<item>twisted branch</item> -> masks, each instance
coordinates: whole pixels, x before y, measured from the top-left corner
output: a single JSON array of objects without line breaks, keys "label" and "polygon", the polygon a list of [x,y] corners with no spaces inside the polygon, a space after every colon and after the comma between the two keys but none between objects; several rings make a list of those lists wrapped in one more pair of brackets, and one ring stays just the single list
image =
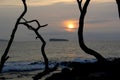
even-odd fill
[{"label": "twisted branch", "polygon": [[90,2],[90,0],[86,0],[82,8],[81,4],[82,6],[82,0],[78,1],[80,0],[77,0],[78,6],[81,13],[80,15],[79,22],[78,34],[79,44],[82,50],[88,54],[92,55],[98,59],[98,61],[102,62],[107,60],[97,52],[87,47],[84,42],[83,35],[84,22],[85,16],[87,12],[87,8]]},{"label": "twisted branch", "polygon": [[[39,73],[32,78],[35,80],[36,80],[40,79],[44,76],[53,71],[57,69],[58,65],[57,63],[51,70],[49,67],[48,63],[48,59],[45,53],[45,48],[46,42],[45,41],[39,33],[38,30],[42,27],[44,27],[48,25],[49,24],[41,25],[40,24],[38,21],[39,20],[32,20],[28,21],[24,18],[22,19],[26,22],[21,22],[18,24],[23,24],[24,25],[29,29],[33,31],[34,31],[37,36],[37,38],[39,38],[42,42],[43,43],[41,47],[41,51],[45,62],[45,70],[41,73]],[[38,26],[36,27],[38,28],[35,28],[28,23],[33,23],[31,22],[36,22]]]}]

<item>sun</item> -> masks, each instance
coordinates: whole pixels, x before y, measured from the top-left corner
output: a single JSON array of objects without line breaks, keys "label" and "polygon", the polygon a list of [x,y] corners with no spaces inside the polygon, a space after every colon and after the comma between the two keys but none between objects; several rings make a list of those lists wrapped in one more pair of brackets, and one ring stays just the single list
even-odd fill
[{"label": "sun", "polygon": [[64,29],[65,30],[69,32],[75,32],[77,27],[77,22],[79,21],[75,20],[64,20],[62,23],[62,25]]},{"label": "sun", "polygon": [[71,29],[75,28],[74,24],[70,23],[72,24],[68,24],[68,28]]}]

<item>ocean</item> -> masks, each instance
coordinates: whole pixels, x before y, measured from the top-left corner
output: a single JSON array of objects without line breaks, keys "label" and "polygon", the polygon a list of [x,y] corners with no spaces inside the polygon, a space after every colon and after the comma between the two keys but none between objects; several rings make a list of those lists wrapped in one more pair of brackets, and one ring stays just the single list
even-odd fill
[{"label": "ocean", "polygon": [[[44,63],[43,58],[41,52],[41,45],[42,43],[38,41],[14,41],[8,54],[10,57],[6,63],[4,68],[3,71],[3,72],[16,71],[24,71],[39,70],[44,68]],[[89,55],[85,53],[81,50],[77,41],[57,41],[51,42],[47,41],[47,44],[45,48],[45,52],[48,58],[50,63],[49,63],[51,67],[57,62],[72,61],[81,61],[81,62],[86,60],[91,61],[95,61],[96,59],[94,57]],[[116,57],[120,57],[120,42],[119,40],[111,41],[105,41],[99,40],[101,41],[85,41],[86,45],[90,48],[98,52],[102,55],[107,58]],[[7,42],[5,41],[0,41],[0,57],[1,57],[7,45]]]}]

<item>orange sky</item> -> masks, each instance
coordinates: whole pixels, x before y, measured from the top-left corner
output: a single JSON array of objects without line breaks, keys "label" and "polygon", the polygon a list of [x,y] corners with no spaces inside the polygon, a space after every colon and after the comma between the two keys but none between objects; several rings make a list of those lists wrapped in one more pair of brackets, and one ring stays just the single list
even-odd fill
[{"label": "orange sky", "polygon": [[78,21],[76,20],[66,20],[62,22],[62,25],[66,31],[70,32],[74,32],[75,30],[78,26],[77,23],[78,25]]},{"label": "orange sky", "polygon": [[[77,0],[27,0],[27,2],[30,6],[31,4],[32,6],[31,8],[29,5],[27,14],[26,13],[25,18],[29,20],[33,19],[37,19],[42,24],[47,24],[49,25],[41,30],[40,30],[42,34],[44,34],[48,36],[48,38],[51,37],[59,37],[63,35],[65,37],[67,37],[68,34],[66,33],[70,33],[70,36],[68,37],[74,38],[71,36],[75,36],[74,33],[77,32],[78,25],[79,11],[76,1]],[[87,14],[85,20],[85,25],[84,32],[97,33],[102,33],[106,34],[111,33],[120,33],[120,29],[119,25],[120,25],[118,16],[118,12],[117,7],[115,3],[115,0],[91,0],[91,1],[91,5],[90,3]],[[23,8],[22,6],[5,6],[6,5],[18,5],[22,4],[21,0],[0,0],[0,34],[0,38],[7,39],[8,39],[10,35],[16,21],[16,20],[20,14],[22,12]],[[20,27],[21,29],[18,30],[16,38],[18,40],[32,40],[32,38],[28,35],[33,35],[33,33],[31,32],[27,32],[24,28]],[[75,28],[68,28],[69,23],[70,24],[73,24]],[[60,3],[62,2],[67,2],[65,3]],[[108,2],[109,3],[106,3],[104,2]],[[96,3],[94,4],[92,4],[92,3]],[[2,6],[3,4],[4,6]],[[73,1],[75,2],[72,2]]]},{"label": "orange sky", "polygon": [[[69,3],[67,2],[72,3],[76,1],[77,0],[26,0],[29,5],[35,6],[46,5],[50,5],[56,3],[62,2],[66,2]],[[21,4],[21,0],[9,0],[11,1],[7,0],[0,0],[0,5],[20,5]],[[90,0],[93,2],[113,2],[115,0]]]}]

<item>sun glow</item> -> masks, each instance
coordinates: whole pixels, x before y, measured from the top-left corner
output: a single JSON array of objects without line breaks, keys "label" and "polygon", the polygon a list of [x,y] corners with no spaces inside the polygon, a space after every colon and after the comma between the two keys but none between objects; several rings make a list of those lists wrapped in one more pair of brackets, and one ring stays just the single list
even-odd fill
[{"label": "sun glow", "polygon": [[75,28],[74,24],[70,23],[72,24],[68,24],[68,28],[71,29]]},{"label": "sun glow", "polygon": [[69,32],[74,32],[76,30],[77,26],[76,23],[77,25],[77,20],[65,20],[64,22],[63,20],[63,25],[65,30]]}]

